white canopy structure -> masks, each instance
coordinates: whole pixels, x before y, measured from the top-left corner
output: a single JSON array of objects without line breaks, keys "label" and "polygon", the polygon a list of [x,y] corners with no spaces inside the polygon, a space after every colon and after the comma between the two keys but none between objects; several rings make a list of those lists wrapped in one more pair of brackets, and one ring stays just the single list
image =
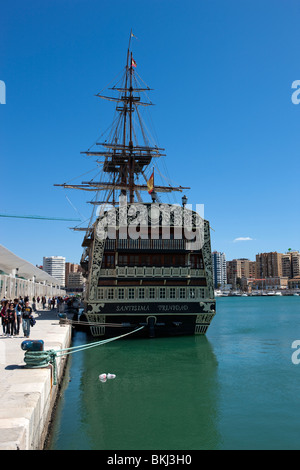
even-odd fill
[{"label": "white canopy structure", "polygon": [[31,279],[35,278],[36,282],[46,282],[47,284],[58,285],[60,284],[60,281],[27,261],[17,256],[13,253],[4,247],[5,246],[0,245],[0,269],[9,275],[13,270],[17,270],[16,273],[19,277],[23,277],[26,279]]}]

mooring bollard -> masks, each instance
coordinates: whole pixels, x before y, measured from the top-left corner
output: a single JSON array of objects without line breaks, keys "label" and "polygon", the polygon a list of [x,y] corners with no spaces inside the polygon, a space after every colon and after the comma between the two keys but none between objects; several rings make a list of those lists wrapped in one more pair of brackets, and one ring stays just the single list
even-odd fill
[{"label": "mooring bollard", "polygon": [[26,340],[21,343],[21,349],[27,351],[44,351],[44,341],[42,340]]},{"label": "mooring bollard", "polygon": [[57,380],[56,351],[52,350],[44,351],[44,340],[26,340],[21,343],[21,349],[26,351],[25,352],[24,360],[26,368],[45,368],[51,365],[52,366],[53,384],[56,386]]}]

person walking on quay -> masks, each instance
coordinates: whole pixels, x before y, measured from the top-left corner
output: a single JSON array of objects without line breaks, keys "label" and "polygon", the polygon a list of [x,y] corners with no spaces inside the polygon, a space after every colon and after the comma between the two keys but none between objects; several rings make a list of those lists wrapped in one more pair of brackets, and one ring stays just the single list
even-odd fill
[{"label": "person walking on quay", "polygon": [[5,336],[7,332],[7,320],[6,311],[8,303],[8,300],[4,299],[1,302],[1,313],[0,311],[1,320],[3,331],[3,336]]},{"label": "person walking on quay", "polygon": [[51,310],[51,304],[52,300],[51,302],[51,297],[49,297],[48,300],[48,309]]},{"label": "person walking on quay", "polygon": [[8,304],[8,309],[6,310],[7,322],[7,336],[13,337],[12,336],[14,335],[16,318],[16,314],[13,301]]},{"label": "person walking on quay", "polygon": [[24,335],[27,339],[29,337],[30,333],[30,320],[32,317],[32,309],[29,305],[29,301],[26,301],[25,303],[25,307],[23,307],[22,312],[22,324]]},{"label": "person walking on quay", "polygon": [[64,311],[64,299],[63,301],[62,297],[58,297],[57,300],[57,307],[58,313],[63,313]]},{"label": "person walking on quay", "polygon": [[21,319],[22,307],[18,299],[15,299],[14,302],[14,306],[16,314],[15,331],[15,335],[19,335]]},{"label": "person walking on quay", "polygon": [[36,310],[36,301],[35,297],[33,297],[32,304],[32,308],[35,313]]},{"label": "person walking on quay", "polygon": [[46,300],[45,296],[42,296],[42,300],[43,310],[45,309],[46,301]]}]

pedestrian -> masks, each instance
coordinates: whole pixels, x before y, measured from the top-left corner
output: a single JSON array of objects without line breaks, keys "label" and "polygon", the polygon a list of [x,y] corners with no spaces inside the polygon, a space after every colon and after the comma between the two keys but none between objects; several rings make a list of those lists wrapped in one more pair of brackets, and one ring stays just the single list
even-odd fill
[{"label": "pedestrian", "polygon": [[25,305],[25,304],[24,300],[22,296],[19,296],[19,301],[18,301],[21,307],[22,310],[23,308]]},{"label": "pedestrian", "polygon": [[45,309],[46,299],[44,295],[42,298],[43,311]]},{"label": "pedestrian", "polygon": [[63,313],[64,311],[64,302],[62,298],[63,297],[58,297],[57,300],[57,307],[58,313]]},{"label": "pedestrian", "polygon": [[18,299],[15,299],[14,302],[15,310],[16,314],[15,331],[15,335],[19,335],[21,319],[22,307]]},{"label": "pedestrian", "polygon": [[39,304],[40,300],[41,300],[39,296],[38,295],[37,300],[38,307],[37,307],[39,311]]},{"label": "pedestrian", "polygon": [[22,312],[22,324],[24,335],[27,339],[29,337],[30,333],[30,320],[32,317],[32,309],[29,305],[29,301],[27,300],[25,303],[25,307],[23,307]]},{"label": "pedestrian", "polygon": [[6,310],[7,324],[7,336],[8,336],[12,337],[14,333],[15,330],[16,314],[13,301],[8,304],[8,309]]},{"label": "pedestrian", "polygon": [[36,301],[35,297],[33,297],[32,304],[32,308],[35,313],[36,310]]},{"label": "pedestrian", "polygon": [[1,302],[1,310],[0,314],[1,316],[1,320],[3,331],[3,336],[5,336],[7,332],[7,319],[6,312],[8,301],[9,300],[3,299]]},{"label": "pedestrian", "polygon": [[48,300],[48,308],[50,311],[51,307],[51,297],[49,297]]}]

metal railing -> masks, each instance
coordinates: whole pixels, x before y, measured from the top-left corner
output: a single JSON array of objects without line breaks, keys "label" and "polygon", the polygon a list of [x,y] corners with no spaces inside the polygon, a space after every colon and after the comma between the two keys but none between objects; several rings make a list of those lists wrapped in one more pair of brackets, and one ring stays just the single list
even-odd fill
[{"label": "metal railing", "polygon": [[186,240],[180,239],[143,239],[139,238],[135,240],[133,239],[107,239],[105,243],[105,249],[110,250],[121,250],[123,249],[130,250],[186,250]]},{"label": "metal railing", "polygon": [[166,278],[191,277],[205,277],[205,273],[204,269],[195,269],[188,267],[160,267],[138,266],[123,266],[118,267],[118,265],[115,269],[109,268],[100,270],[100,277],[131,277],[135,278],[160,277]]}]

